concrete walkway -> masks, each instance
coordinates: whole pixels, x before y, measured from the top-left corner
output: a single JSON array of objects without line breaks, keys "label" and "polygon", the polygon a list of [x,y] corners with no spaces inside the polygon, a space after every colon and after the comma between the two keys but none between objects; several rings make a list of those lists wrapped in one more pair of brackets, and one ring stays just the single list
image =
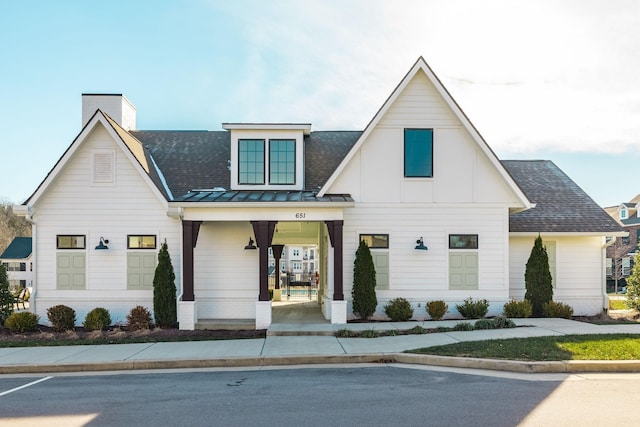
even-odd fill
[{"label": "concrete walkway", "polygon": [[360,330],[404,330],[419,326],[430,328],[441,326],[453,326],[461,321],[439,321],[395,323],[361,323],[343,325],[278,323],[271,326],[265,339],[253,339],[185,342],[44,347],[0,348],[0,374],[72,372],[141,369],[226,367],[344,363],[404,363],[473,368],[495,369],[519,372],[640,372],[640,361],[593,361],[529,362],[507,361],[405,354],[404,350],[475,340],[579,334],[640,333],[640,324],[626,325],[597,325],[562,319],[513,319],[521,327],[510,329],[436,333],[420,335],[404,335],[373,338],[338,338],[333,334],[339,329]]}]

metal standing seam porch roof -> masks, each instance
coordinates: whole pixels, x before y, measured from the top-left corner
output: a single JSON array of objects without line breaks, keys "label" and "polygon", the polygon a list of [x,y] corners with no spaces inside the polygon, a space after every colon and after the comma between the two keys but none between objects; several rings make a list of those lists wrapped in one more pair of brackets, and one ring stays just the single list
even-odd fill
[{"label": "metal standing seam porch roof", "polygon": [[203,190],[195,190],[172,200],[175,202],[218,202],[222,203],[226,202],[230,203],[243,202],[330,202],[334,203],[339,202],[351,203],[355,201],[347,194],[328,194],[321,197],[317,197],[315,192],[307,191],[229,191]]}]

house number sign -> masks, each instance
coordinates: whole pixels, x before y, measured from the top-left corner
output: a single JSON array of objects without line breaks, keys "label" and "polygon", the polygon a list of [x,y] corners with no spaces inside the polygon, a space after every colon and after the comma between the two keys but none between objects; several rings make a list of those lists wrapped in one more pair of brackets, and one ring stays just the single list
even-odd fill
[{"label": "house number sign", "polygon": [[298,219],[304,219],[306,217],[306,213],[304,212],[296,212],[295,214],[295,218]]}]

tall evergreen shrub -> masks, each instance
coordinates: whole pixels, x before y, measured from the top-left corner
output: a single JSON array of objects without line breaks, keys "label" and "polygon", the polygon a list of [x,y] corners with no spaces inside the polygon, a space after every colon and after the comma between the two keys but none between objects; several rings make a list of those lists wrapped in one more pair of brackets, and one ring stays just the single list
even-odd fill
[{"label": "tall evergreen shrub", "polygon": [[356,253],[356,257],[354,263],[354,279],[352,291],[353,310],[356,315],[363,319],[369,318],[375,312],[377,305],[377,299],[375,291],[376,283],[376,275],[375,268],[369,247],[364,241],[361,241]]},{"label": "tall evergreen shrub", "polygon": [[153,288],[154,292],[153,297],[154,314],[156,325],[165,328],[172,328],[176,326],[177,320],[177,303],[176,296],[175,275],[168,249],[167,243],[165,239],[158,254],[158,264],[155,271],[153,282]]},{"label": "tall evergreen shrub", "polygon": [[2,326],[6,320],[13,312],[13,307],[15,300],[13,295],[9,289],[9,283],[7,273],[4,265],[0,262],[0,326]]},{"label": "tall evergreen shrub", "polygon": [[552,279],[549,267],[548,255],[545,247],[543,246],[540,234],[536,239],[526,266],[525,275],[525,286],[526,288],[525,299],[531,303],[533,317],[543,317],[544,313],[544,304],[552,300],[553,296]]}]

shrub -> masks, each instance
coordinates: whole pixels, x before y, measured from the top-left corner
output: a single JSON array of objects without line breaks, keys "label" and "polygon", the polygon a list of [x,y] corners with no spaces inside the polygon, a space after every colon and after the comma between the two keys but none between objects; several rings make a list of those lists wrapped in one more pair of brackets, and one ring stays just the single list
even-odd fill
[{"label": "shrub", "polygon": [[395,298],[387,303],[384,308],[385,312],[389,318],[393,321],[406,321],[410,319],[413,315],[413,309],[410,303],[407,299],[403,298]]},{"label": "shrub", "polygon": [[471,331],[474,329],[473,325],[468,322],[459,322],[452,328],[451,329],[451,330],[456,331]]},{"label": "shrub", "polygon": [[4,264],[0,263],[0,324],[4,324],[4,323],[10,316],[13,312],[13,307],[15,299],[13,295],[9,289],[9,283],[7,273]]},{"label": "shrub", "polygon": [[336,330],[335,336],[339,338],[350,338],[357,337],[358,333],[349,329],[344,328],[346,329],[341,329],[337,331]]},{"label": "shrub", "polygon": [[498,316],[493,319],[492,320],[493,328],[498,329],[510,328],[514,328],[518,326],[510,319],[506,317],[500,316]]},{"label": "shrub", "polygon": [[111,319],[109,311],[106,308],[98,307],[91,310],[87,315],[83,323],[84,328],[89,331],[100,330],[106,330],[111,324]]},{"label": "shrub", "polygon": [[573,311],[572,307],[564,303],[553,301],[549,301],[543,305],[543,311],[544,317],[551,318],[562,318],[569,319],[573,316]]},{"label": "shrub", "polygon": [[29,332],[37,330],[39,320],[39,316],[33,313],[29,312],[17,312],[10,315],[5,322],[4,325],[8,328],[13,332],[21,332],[19,333]]},{"label": "shrub", "polygon": [[426,334],[428,330],[420,326],[416,326],[409,330],[410,335],[411,334]]},{"label": "shrub", "polygon": [[504,304],[503,313],[505,317],[512,318],[529,318],[532,314],[532,306],[530,302],[526,299],[521,301],[512,300]]},{"label": "shrub", "polygon": [[626,280],[626,306],[631,309],[634,309],[640,311],[640,251],[636,251],[634,262],[631,274]]},{"label": "shrub", "polygon": [[175,280],[175,275],[170,256],[168,250],[168,246],[165,239],[158,254],[158,264],[155,270],[153,282],[153,299],[154,315],[157,326],[164,328],[172,328],[176,326],[177,322],[177,304]]},{"label": "shrub", "polygon": [[369,330],[364,330],[358,335],[362,338],[377,338],[380,336],[380,332],[377,331],[373,329],[367,329]]},{"label": "shrub", "polygon": [[549,267],[548,256],[546,249],[543,245],[541,237],[539,235],[535,240],[531,253],[526,265],[525,274],[525,286],[526,290],[525,297],[532,304],[532,315],[540,318],[543,314],[543,308],[544,304],[552,300],[553,295],[552,278]]},{"label": "shrub", "polygon": [[371,254],[366,242],[362,240],[359,245],[354,262],[354,274],[352,292],[352,298],[353,310],[360,318],[365,319],[369,318],[375,312],[377,305],[377,299],[375,291],[376,283],[376,275],[375,268]]},{"label": "shrub", "polygon": [[55,331],[60,332],[71,330],[74,328],[76,320],[76,314],[75,310],[70,307],[63,305],[57,305],[51,307],[47,309],[47,316],[52,325],[52,327]]},{"label": "shrub", "polygon": [[474,329],[480,330],[493,329],[495,328],[493,321],[492,321],[488,319],[479,319],[481,320],[477,320],[474,324]]},{"label": "shrub", "polygon": [[468,298],[464,300],[463,304],[457,305],[456,304],[456,308],[461,315],[465,318],[470,319],[479,319],[485,317],[487,313],[489,305],[488,301],[485,299],[479,299],[475,302],[472,298]]},{"label": "shrub", "polygon": [[139,305],[133,308],[132,308],[127,316],[127,328],[130,330],[135,330],[150,329],[152,324],[152,320],[150,312],[144,307]]},{"label": "shrub", "polygon": [[436,300],[434,301],[430,301],[426,303],[426,310],[430,317],[434,320],[440,320],[446,313],[448,309],[448,305],[444,301],[440,300]]}]

